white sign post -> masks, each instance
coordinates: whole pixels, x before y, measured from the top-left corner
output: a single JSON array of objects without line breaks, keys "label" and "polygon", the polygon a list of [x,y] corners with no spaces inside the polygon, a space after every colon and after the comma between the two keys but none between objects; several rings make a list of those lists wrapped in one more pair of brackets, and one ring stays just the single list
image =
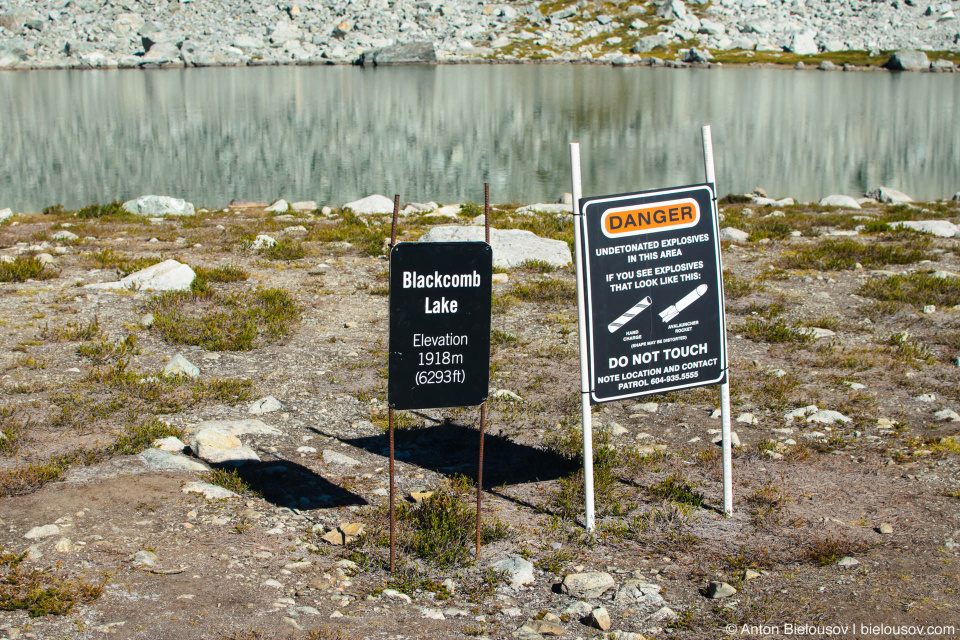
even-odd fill
[{"label": "white sign post", "polygon": [[717,206],[709,126],[702,128],[707,184],[607,196],[582,198],[579,144],[571,143],[571,159],[576,262],[578,278],[578,325],[580,342],[586,526],[589,531],[594,528],[593,462],[591,404],[720,383],[721,393],[724,499],[724,514],[732,514],[729,387],[727,383],[727,353]]}]

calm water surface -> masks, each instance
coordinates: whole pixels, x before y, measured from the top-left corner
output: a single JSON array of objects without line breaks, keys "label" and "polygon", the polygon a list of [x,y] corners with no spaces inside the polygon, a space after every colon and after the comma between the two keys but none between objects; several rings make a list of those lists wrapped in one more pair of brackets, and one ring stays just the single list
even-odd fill
[{"label": "calm water surface", "polygon": [[372,193],[401,194],[402,201],[482,201],[482,182],[490,182],[493,202],[551,201],[570,188],[568,142],[581,142],[584,192],[590,195],[702,182],[700,126],[712,124],[719,193],[748,191],[761,185],[773,196],[812,200],[835,192],[856,195],[882,183],[923,199],[951,197],[960,187],[960,74],[835,73],[740,69],[706,71],[572,66],[439,66],[365,70],[351,67],[238,68],[140,71],[45,71],[0,73],[0,206],[31,212],[56,203],[71,207],[152,193],[183,197],[200,206],[221,206],[236,197],[259,201],[311,199],[334,206]]}]

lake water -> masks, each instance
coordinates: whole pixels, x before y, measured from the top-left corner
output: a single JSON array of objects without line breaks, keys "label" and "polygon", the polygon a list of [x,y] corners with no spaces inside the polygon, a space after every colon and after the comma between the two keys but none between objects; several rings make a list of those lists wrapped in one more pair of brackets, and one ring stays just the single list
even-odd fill
[{"label": "lake water", "polygon": [[183,197],[200,206],[219,207],[236,198],[267,202],[280,197],[337,205],[372,193],[401,194],[402,201],[482,202],[482,183],[490,182],[493,202],[549,202],[570,189],[568,142],[581,142],[584,194],[593,195],[702,182],[701,125],[712,124],[719,193],[741,193],[762,185],[771,196],[812,200],[834,193],[857,195],[881,183],[922,199],[950,198],[960,187],[960,74],[862,73],[745,69],[695,70],[536,65],[479,65],[364,69],[352,67],[277,67],[134,71],[56,71],[0,72],[0,206],[31,212],[56,203],[72,207],[153,193]]}]

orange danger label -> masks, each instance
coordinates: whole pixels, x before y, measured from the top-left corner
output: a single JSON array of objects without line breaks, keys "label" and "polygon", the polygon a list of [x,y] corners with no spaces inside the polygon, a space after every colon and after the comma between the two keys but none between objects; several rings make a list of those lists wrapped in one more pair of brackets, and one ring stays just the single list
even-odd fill
[{"label": "orange danger label", "polygon": [[633,206],[609,209],[602,215],[602,231],[608,238],[614,238],[676,230],[692,227],[698,224],[700,217],[699,206],[695,200],[686,198],[684,199],[658,203],[650,206]]}]

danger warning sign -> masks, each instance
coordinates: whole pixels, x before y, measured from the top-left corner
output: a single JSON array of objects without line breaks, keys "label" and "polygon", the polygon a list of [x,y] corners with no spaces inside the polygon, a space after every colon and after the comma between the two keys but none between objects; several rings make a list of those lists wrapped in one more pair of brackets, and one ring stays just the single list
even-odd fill
[{"label": "danger warning sign", "polygon": [[592,404],[725,382],[726,378],[726,340],[717,213],[712,185],[706,184],[663,190],[580,199],[580,210],[583,217],[582,250],[585,257],[582,275],[586,308],[591,399]]}]

